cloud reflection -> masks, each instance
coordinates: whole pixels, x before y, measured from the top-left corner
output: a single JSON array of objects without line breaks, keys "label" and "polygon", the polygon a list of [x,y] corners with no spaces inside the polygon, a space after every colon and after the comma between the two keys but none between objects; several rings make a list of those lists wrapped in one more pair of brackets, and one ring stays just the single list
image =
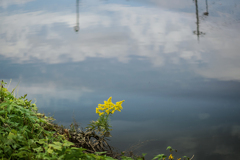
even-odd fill
[{"label": "cloud reflection", "polygon": [[[16,82],[11,83],[10,88],[9,86],[9,91],[11,91],[17,86],[18,86],[16,90],[15,91],[15,95],[18,96],[22,96],[25,94],[27,89],[28,98],[30,99],[34,99],[36,95],[41,95],[45,97],[44,101],[49,100],[49,97],[56,99],[65,99],[77,101],[84,94],[93,92],[93,90],[83,86],[75,87],[78,89],[72,90],[74,89],[69,89],[62,87],[61,88],[54,82],[49,81],[48,83],[44,83],[44,87],[42,83],[35,83],[31,85],[30,85],[27,83],[20,83],[19,87]],[[6,82],[8,81],[6,80],[5,80]]]},{"label": "cloud reflection", "polygon": [[[240,58],[238,52],[240,50],[239,41],[240,33],[232,33],[236,30],[213,31],[208,34],[206,38],[202,40],[201,44],[197,44],[196,38],[192,33],[195,21],[195,13],[181,13],[160,9],[144,7],[139,6],[135,7],[118,4],[104,4],[100,4],[92,8],[87,12],[81,12],[80,19],[80,24],[81,30],[78,35],[71,32],[75,21],[75,13],[49,12],[35,12],[7,15],[9,14],[2,14],[0,35],[0,54],[7,58],[11,58],[14,63],[32,63],[40,61],[46,63],[51,64],[83,61],[90,57],[101,58],[116,58],[120,62],[127,63],[131,60],[133,56],[141,57],[150,61],[154,67],[159,67],[165,65],[178,65],[187,64],[191,70],[207,78],[214,78],[222,80],[240,80],[240,68],[239,64]],[[228,37],[226,37],[230,32],[232,35]],[[111,11],[111,16],[108,15]]]},{"label": "cloud reflection", "polygon": [[12,5],[22,5],[29,2],[33,1],[35,0],[1,0],[0,3],[0,7],[6,8]]}]

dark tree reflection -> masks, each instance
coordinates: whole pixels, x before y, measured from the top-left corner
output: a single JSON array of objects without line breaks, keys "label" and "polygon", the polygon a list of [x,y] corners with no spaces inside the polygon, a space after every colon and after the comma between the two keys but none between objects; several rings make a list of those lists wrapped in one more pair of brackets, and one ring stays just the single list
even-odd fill
[{"label": "dark tree reflection", "polygon": [[204,35],[206,34],[200,31],[200,28],[199,23],[200,25],[198,10],[198,2],[199,1],[195,0],[196,14],[196,18],[197,22],[196,20],[197,29],[194,31],[193,32],[196,36],[197,34],[198,40],[199,42],[199,37],[200,35]]},{"label": "dark tree reflection", "polygon": [[79,27],[79,0],[76,0],[76,26],[74,28],[75,31],[78,32],[80,28]]},{"label": "dark tree reflection", "polygon": [[206,16],[210,15],[209,14],[208,9],[208,0],[206,0],[206,12],[202,13]]}]

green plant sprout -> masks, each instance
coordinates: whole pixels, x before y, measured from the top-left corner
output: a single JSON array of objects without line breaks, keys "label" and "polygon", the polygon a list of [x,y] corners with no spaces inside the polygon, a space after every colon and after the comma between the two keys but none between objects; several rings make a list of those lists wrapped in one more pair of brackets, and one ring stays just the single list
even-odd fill
[{"label": "green plant sprout", "polygon": [[[173,151],[177,152],[177,150],[172,148],[173,147],[169,146],[165,149],[168,150],[169,150],[171,154],[169,155],[168,159],[170,160],[174,160],[174,158],[172,154],[174,154],[171,152],[175,152]],[[155,159],[162,160],[166,160],[166,158],[167,156],[163,154],[160,154],[156,156],[152,159],[154,160]],[[189,157],[185,156],[183,156],[183,160],[192,160],[194,156],[194,154],[191,159]],[[181,160],[181,158],[176,159],[179,160]]]},{"label": "green plant sprout", "polygon": [[164,154],[160,154],[156,156],[152,159],[154,160],[155,159],[161,160],[165,160],[166,156]]}]

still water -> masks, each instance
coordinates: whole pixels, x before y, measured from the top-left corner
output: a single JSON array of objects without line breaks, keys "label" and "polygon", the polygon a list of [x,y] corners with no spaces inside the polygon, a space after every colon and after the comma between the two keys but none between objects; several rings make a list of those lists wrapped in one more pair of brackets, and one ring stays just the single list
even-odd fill
[{"label": "still water", "polygon": [[29,99],[36,98],[39,111],[53,115],[59,124],[68,125],[73,121],[73,117],[84,127],[92,120],[96,120],[99,116],[94,112],[97,105],[112,96],[113,102],[124,100],[122,112],[114,113],[111,119],[113,130],[110,144],[122,151],[140,143],[135,149],[135,153],[147,153],[147,160],[160,153],[170,154],[165,150],[168,145],[178,149],[177,157],[185,155],[190,156],[195,155],[194,160],[221,160],[240,159],[240,16],[240,0],[234,0],[131,0],[0,0],[0,78],[8,82],[12,79],[10,88],[14,88],[19,83],[18,95],[28,94]]}]

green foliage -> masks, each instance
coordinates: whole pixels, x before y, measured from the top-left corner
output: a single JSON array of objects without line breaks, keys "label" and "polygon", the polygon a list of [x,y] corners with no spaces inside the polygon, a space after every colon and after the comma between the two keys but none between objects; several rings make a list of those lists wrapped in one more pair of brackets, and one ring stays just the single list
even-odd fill
[{"label": "green foliage", "polygon": [[[114,160],[114,158],[105,155],[104,156],[105,152],[97,152],[92,154],[85,152],[88,149],[74,147],[75,144],[67,140],[66,139],[67,135],[62,135],[57,132],[58,128],[52,123],[55,120],[51,117],[48,117],[43,114],[37,112],[38,110],[35,103],[30,100],[26,99],[27,95],[26,93],[23,97],[16,98],[13,93],[16,88],[10,93],[4,86],[8,83],[2,81],[0,87],[0,157],[3,160],[23,159],[36,160],[79,160]],[[72,125],[71,131],[77,131]]]},{"label": "green foliage", "polygon": [[74,143],[70,142],[65,139],[65,136],[57,134],[53,125],[51,121],[55,120],[51,117],[47,117],[43,114],[37,112],[38,109],[34,103],[32,104],[31,100],[26,99],[27,95],[25,95],[19,98],[14,97],[13,93],[9,92],[5,87],[6,83],[2,81],[0,89],[0,130],[0,157],[3,159],[49,159],[53,160],[56,159],[61,160],[68,159],[75,160],[84,159],[104,159],[100,157],[103,157],[108,160],[109,158],[95,154],[88,154],[83,152],[87,149],[73,147]]},{"label": "green foliage", "polygon": [[109,115],[103,115],[99,116],[99,117],[97,121],[91,121],[89,125],[88,123],[88,127],[85,127],[89,130],[95,131],[100,135],[104,137],[111,137],[110,132],[111,130],[112,132],[111,125],[109,123],[110,120]]},{"label": "green foliage", "polygon": [[[165,149],[168,150],[169,150],[171,154],[170,155],[168,158],[169,160],[173,160],[175,158],[172,156],[172,152],[174,151],[177,152],[177,150],[172,148],[173,147],[169,146]],[[167,156],[163,154],[160,154],[156,156],[152,159],[154,160],[155,159],[162,160],[166,160],[166,158]],[[194,154],[191,159],[189,157],[185,156],[183,156],[183,159],[186,160],[192,160],[194,156]],[[179,160],[181,160],[181,158],[176,159]]]},{"label": "green foliage", "polygon": [[177,152],[177,150],[172,148],[171,146],[168,146],[166,150],[169,150],[172,154],[173,151]]},{"label": "green foliage", "polygon": [[[184,156],[183,155],[183,159],[186,160],[190,160],[190,157]],[[191,157],[191,159],[192,159],[192,158]]]},{"label": "green foliage", "polygon": [[156,159],[161,160],[165,158],[166,156],[164,154],[160,154],[158,155],[153,158],[153,160]]},{"label": "green foliage", "polygon": [[[1,81],[0,90],[0,157],[3,160],[13,160],[17,159],[22,160],[28,159],[29,160],[115,160],[113,157],[106,156],[107,152],[102,152],[88,153],[86,149],[79,146],[75,143],[70,142],[69,139],[76,140],[82,144],[92,145],[90,141],[80,141],[86,137],[90,140],[92,137],[99,140],[95,143],[97,148],[104,145],[104,143],[110,148],[104,139],[100,137],[110,137],[110,128],[108,115],[113,114],[115,110],[121,110],[121,103],[124,101],[117,102],[113,109],[105,108],[101,108],[108,114],[101,113],[97,122],[93,121],[87,129],[99,131],[101,136],[100,136],[96,135],[94,131],[90,132],[76,132],[76,128],[72,125],[67,135],[60,132],[59,129],[60,127],[53,124],[54,119],[52,117],[48,117],[43,114],[39,113],[35,103],[30,100],[26,99],[27,94],[18,98],[15,97],[13,93],[16,88],[10,93],[4,86],[8,83]],[[145,153],[138,157],[128,157],[123,154],[121,157],[122,160],[144,160]],[[165,155],[161,154],[153,158],[155,159],[165,159]],[[171,152],[174,150],[170,146],[166,149]],[[185,157],[186,159],[189,160],[189,157]],[[107,103],[111,103],[109,99]]]}]

